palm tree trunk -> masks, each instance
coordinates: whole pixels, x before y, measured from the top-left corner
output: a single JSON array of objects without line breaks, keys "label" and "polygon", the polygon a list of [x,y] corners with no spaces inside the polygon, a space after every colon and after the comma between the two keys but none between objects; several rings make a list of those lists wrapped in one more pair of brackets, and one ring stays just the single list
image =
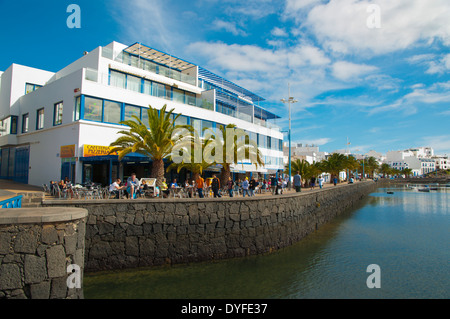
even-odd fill
[{"label": "palm tree trunk", "polygon": [[161,186],[162,182],[163,177],[164,179],[164,163],[162,159],[159,160],[154,160],[153,162],[151,174],[152,177],[157,179],[156,181],[156,185],[159,186]]},{"label": "palm tree trunk", "polygon": [[227,183],[230,176],[231,178],[231,171],[230,164],[224,163],[223,162],[223,167],[221,171],[220,178],[221,187],[223,187],[228,184]]}]

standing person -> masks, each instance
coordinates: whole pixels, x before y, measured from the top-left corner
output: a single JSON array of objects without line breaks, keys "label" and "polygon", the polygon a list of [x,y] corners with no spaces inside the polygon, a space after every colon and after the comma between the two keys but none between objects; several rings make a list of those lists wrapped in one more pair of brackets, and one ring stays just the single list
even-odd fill
[{"label": "standing person", "polygon": [[333,181],[334,186],[336,186],[338,181],[337,177],[335,177],[334,176]]},{"label": "standing person", "polygon": [[249,184],[248,177],[246,177],[244,181],[242,183],[242,188],[243,196],[244,198],[246,193],[249,197],[250,196],[249,191]]},{"label": "standing person", "polygon": [[296,190],[296,192],[301,192],[301,176],[299,172],[297,171],[296,175],[294,175],[293,179],[293,183]]},{"label": "standing person", "polygon": [[213,178],[211,184],[211,188],[214,194],[215,199],[217,197],[219,197],[220,199],[221,195],[219,193],[220,186],[220,182],[216,175],[213,175]]},{"label": "standing person", "polygon": [[272,193],[272,195],[275,195],[276,194],[277,186],[277,181],[275,176],[273,174],[270,179],[270,185]]},{"label": "standing person", "polygon": [[311,182],[310,180],[311,184],[311,189],[314,189],[315,187],[316,177],[312,176],[314,177],[311,177]]},{"label": "standing person", "polygon": [[127,193],[130,194],[130,198],[133,199],[137,198],[136,197],[137,192],[139,191],[139,187],[140,185],[139,181],[136,177],[136,173],[132,173],[130,177],[127,180]]},{"label": "standing person", "polygon": [[199,198],[204,198],[203,190],[204,188],[204,179],[203,179],[200,174],[195,182],[199,196]]},{"label": "standing person", "polygon": [[233,182],[230,176],[227,182],[227,187],[229,194],[230,197],[233,197]]},{"label": "standing person", "polygon": [[168,188],[168,186],[166,182],[166,179],[164,178],[162,178],[161,187],[162,197],[165,198],[169,197],[170,192]]},{"label": "standing person", "polygon": [[248,196],[254,196],[255,194],[256,182],[254,178],[255,177],[252,177],[249,183],[249,189],[250,195]]},{"label": "standing person", "polygon": [[319,184],[320,189],[324,188],[323,187],[323,184],[324,180],[322,176],[323,175],[319,176],[318,182]]},{"label": "standing person", "polygon": [[235,191],[238,196],[239,194],[240,187],[241,183],[239,178],[234,184],[234,193]]}]

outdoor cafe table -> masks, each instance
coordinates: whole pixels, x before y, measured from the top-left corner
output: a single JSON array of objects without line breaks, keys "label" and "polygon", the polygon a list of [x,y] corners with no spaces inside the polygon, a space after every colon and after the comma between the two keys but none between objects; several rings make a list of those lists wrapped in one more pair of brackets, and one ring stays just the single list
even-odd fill
[{"label": "outdoor cafe table", "polygon": [[175,196],[180,195],[180,191],[181,192],[183,188],[181,187],[171,187],[170,190],[170,195],[171,193],[172,197],[177,197]]}]

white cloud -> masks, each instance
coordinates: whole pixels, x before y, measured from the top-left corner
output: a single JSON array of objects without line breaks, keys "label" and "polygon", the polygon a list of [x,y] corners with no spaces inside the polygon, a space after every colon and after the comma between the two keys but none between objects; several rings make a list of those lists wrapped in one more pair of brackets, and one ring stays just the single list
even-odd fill
[{"label": "white cloud", "polygon": [[280,37],[284,37],[288,36],[288,33],[282,28],[274,27],[271,32],[272,35]]},{"label": "white cloud", "polygon": [[348,80],[353,80],[378,69],[376,67],[363,64],[357,64],[349,62],[343,61],[339,61],[333,64],[332,69],[333,76],[341,80],[347,81]]},{"label": "white cloud", "polygon": [[[412,47],[418,45],[428,45],[438,38],[445,45],[450,46],[450,3],[446,0],[380,0],[374,1],[362,0],[331,0],[324,4],[317,4],[319,1],[287,1],[287,7],[291,12],[289,16],[294,18],[300,29],[308,28],[324,47],[336,53],[349,53],[382,54]],[[381,9],[381,28],[369,28],[366,24],[372,13],[366,11],[370,4],[377,4]],[[306,5],[311,3],[316,4],[307,14],[305,19],[304,9]]]},{"label": "white cloud", "polygon": [[450,72],[450,54],[444,54],[440,55],[436,54],[422,54],[418,55],[414,55],[406,60],[411,64],[418,65],[424,65],[427,69],[424,73],[431,74],[442,74]]},{"label": "white cloud", "polygon": [[333,139],[331,138],[326,137],[322,138],[306,139],[303,139],[295,143],[307,144],[310,145],[312,144],[320,146],[327,144],[333,141]]},{"label": "white cloud", "polygon": [[443,153],[447,154],[450,154],[450,135],[441,135],[437,136],[429,136],[422,138],[422,145],[432,146],[431,147],[435,150],[433,151]]},{"label": "white cloud", "polygon": [[247,35],[245,31],[239,28],[235,23],[219,19],[215,19],[212,23],[211,27],[215,30],[224,30],[236,36],[245,36]]}]

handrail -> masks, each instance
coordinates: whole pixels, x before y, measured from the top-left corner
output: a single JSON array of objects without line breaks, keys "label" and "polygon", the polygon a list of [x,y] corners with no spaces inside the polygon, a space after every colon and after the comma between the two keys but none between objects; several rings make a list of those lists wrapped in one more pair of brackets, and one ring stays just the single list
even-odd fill
[{"label": "handrail", "polygon": [[19,195],[3,201],[0,201],[0,208],[21,208],[21,205],[23,196],[21,195]]}]

